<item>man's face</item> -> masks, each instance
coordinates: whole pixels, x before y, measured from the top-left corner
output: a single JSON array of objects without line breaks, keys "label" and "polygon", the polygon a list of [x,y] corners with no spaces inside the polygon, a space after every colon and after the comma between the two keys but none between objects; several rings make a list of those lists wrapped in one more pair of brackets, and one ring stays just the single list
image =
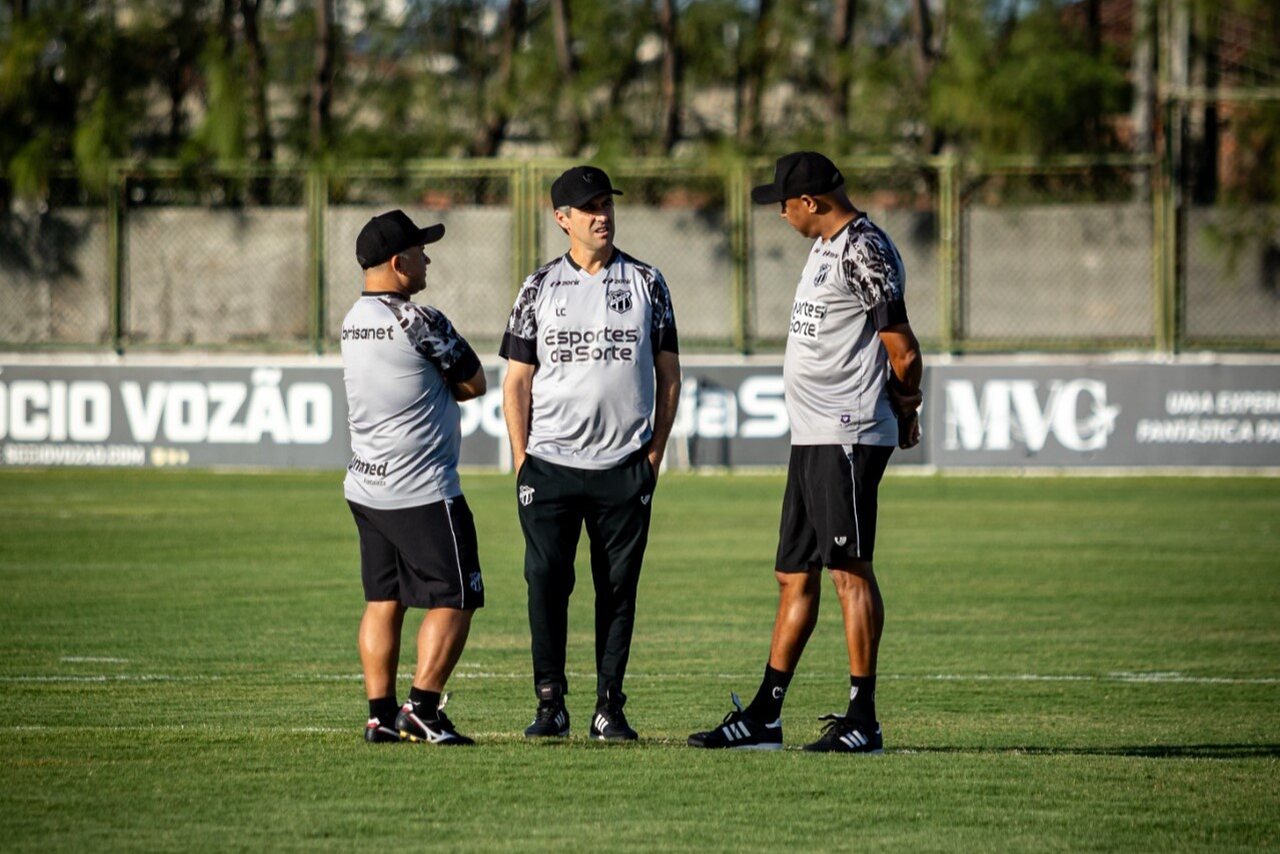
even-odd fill
[{"label": "man's face", "polygon": [[425,287],[425,281],[426,267],[430,264],[430,260],[425,251],[425,247],[416,247],[398,255],[397,270],[403,282],[406,286],[405,291],[411,295],[421,292]]},{"label": "man's face", "polygon": [[571,207],[568,217],[557,211],[556,216],[558,222],[566,229],[572,240],[582,245],[589,250],[596,251],[612,245],[615,232],[615,212],[613,194],[603,193],[582,204],[582,207]]},{"label": "man's face", "polygon": [[784,199],[780,204],[780,215],[798,232],[806,238],[816,238],[820,233],[820,227],[816,220],[816,212],[812,197],[806,196]]}]

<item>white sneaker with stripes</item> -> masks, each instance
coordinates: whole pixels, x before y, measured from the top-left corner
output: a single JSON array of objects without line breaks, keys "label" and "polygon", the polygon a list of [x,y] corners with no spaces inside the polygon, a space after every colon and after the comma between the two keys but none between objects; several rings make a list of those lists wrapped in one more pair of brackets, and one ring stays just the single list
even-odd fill
[{"label": "white sneaker with stripes", "polygon": [[782,727],[780,718],[771,723],[760,723],[746,714],[737,694],[732,692],[731,698],[736,710],[727,715],[719,726],[707,731],[691,734],[687,743],[693,747],[711,749],[779,750],[783,748]]}]

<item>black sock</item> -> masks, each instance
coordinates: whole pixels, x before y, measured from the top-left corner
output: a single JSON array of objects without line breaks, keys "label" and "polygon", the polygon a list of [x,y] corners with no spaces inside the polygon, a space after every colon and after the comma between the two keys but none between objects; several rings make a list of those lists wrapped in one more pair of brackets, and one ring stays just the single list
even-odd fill
[{"label": "black sock", "polygon": [[422,718],[430,720],[436,718],[440,700],[440,693],[424,690],[412,686],[409,695],[409,701],[414,707],[414,711]]},{"label": "black sock", "polygon": [[846,718],[862,723],[872,724],[876,723],[875,702],[875,676],[856,676],[850,675],[850,698]]},{"label": "black sock", "polygon": [[377,718],[382,726],[393,727],[398,710],[398,705],[394,695],[384,697],[369,699],[369,718]]},{"label": "black sock", "polygon": [[792,674],[776,670],[766,664],[764,677],[755,697],[744,711],[753,719],[762,723],[771,723],[779,719],[787,688],[792,678]]}]

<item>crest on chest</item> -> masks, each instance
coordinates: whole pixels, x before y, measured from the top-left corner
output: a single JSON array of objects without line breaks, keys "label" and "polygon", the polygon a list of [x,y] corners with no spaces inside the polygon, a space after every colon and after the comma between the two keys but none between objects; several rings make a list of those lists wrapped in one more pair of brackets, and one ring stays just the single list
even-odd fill
[{"label": "crest on chest", "polygon": [[628,289],[619,289],[606,292],[607,305],[610,310],[617,313],[624,313],[630,310],[633,304],[632,292]]}]

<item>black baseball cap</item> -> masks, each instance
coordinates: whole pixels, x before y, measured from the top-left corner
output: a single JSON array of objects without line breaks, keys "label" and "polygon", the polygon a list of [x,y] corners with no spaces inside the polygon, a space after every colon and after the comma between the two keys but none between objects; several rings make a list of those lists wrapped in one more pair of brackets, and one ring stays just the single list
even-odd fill
[{"label": "black baseball cap", "polygon": [[621,191],[614,189],[607,174],[596,166],[581,165],[569,169],[556,179],[551,188],[551,196],[553,207],[559,208],[565,206],[576,207],[604,193],[622,195]]},{"label": "black baseball cap", "polygon": [[361,268],[368,269],[380,265],[401,252],[414,247],[421,246],[439,241],[445,233],[444,224],[437,224],[419,229],[402,210],[397,209],[374,217],[360,231],[356,244],[356,255]]},{"label": "black baseball cap", "polygon": [[777,159],[773,183],[754,187],[750,195],[756,204],[769,204],[804,195],[819,195],[833,191],[844,184],[844,177],[831,160],[819,153],[810,151],[801,151],[785,155]]}]

